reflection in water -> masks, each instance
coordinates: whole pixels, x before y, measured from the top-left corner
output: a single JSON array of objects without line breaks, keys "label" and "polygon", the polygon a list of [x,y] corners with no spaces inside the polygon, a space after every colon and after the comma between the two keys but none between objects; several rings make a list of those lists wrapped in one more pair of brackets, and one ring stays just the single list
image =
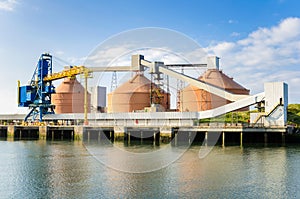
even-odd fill
[{"label": "reflection in water", "polygon": [[[262,147],[254,146],[241,148],[233,146],[229,147],[215,147],[211,153],[204,159],[198,159],[199,146],[193,146],[177,161],[165,168],[154,172],[133,174],[118,171],[107,167],[99,162],[87,152],[86,148],[79,142],[24,141],[18,141],[12,142],[0,141],[0,196],[4,198],[19,198],[25,196],[31,198],[163,198],[172,198],[176,197],[195,198],[284,198],[296,197],[300,195],[299,171],[298,166],[300,162],[300,147],[295,146],[285,147]],[[104,150],[109,146],[98,146],[101,151],[109,153],[109,150]],[[141,151],[149,150],[149,146],[140,145]]]}]

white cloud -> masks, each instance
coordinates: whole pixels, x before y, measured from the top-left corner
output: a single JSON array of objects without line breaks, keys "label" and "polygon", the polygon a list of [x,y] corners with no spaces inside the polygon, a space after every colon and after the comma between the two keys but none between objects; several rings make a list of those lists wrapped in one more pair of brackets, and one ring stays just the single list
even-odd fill
[{"label": "white cloud", "polygon": [[230,35],[230,36],[235,37],[241,36],[240,35],[240,33],[236,32],[232,32]]},{"label": "white cloud", "polygon": [[15,7],[16,4],[18,3],[17,0],[1,0],[0,3],[0,10],[13,11]]},{"label": "white cloud", "polygon": [[89,56],[87,58],[84,64],[90,67],[102,66],[127,66],[131,64],[131,55],[136,54],[140,54],[144,55],[146,60],[153,61],[162,61],[166,64],[179,63],[187,63],[187,57],[175,53],[170,49],[166,47],[158,48],[147,48],[135,49],[130,45],[126,45],[114,46],[103,49],[96,50]]},{"label": "white cloud", "polygon": [[100,66],[101,67],[110,65],[110,63],[117,59],[118,59],[123,56],[127,53],[131,52],[132,47],[129,45],[125,45],[112,46],[103,48],[103,47],[100,46],[100,48],[93,51],[87,58],[84,64],[90,67],[94,67],[96,66],[98,67]]},{"label": "white cloud", "polygon": [[228,73],[234,77],[241,83],[252,90],[255,93],[263,88],[263,83],[269,81],[284,81],[288,83],[291,91],[290,96],[291,101],[294,102],[300,99],[299,92],[292,92],[298,88],[300,76],[299,65],[300,67],[300,18],[286,18],[277,25],[269,28],[259,28],[251,33],[246,38],[233,42],[221,42],[212,45],[206,48],[209,53],[217,55],[221,57],[221,63],[225,72]]},{"label": "white cloud", "polygon": [[71,64],[71,65],[75,65],[78,66],[83,64],[83,63],[86,59],[86,57],[79,57],[81,58],[75,57],[68,57],[67,60],[67,62]]},{"label": "white cloud", "polygon": [[119,46],[113,46],[97,51],[86,59],[89,66],[129,65],[130,65],[131,55],[139,53],[145,55],[145,59],[151,61],[163,61],[167,64],[174,63],[183,63],[187,60],[193,63],[206,63],[207,53],[219,56],[220,58],[221,67],[226,74],[233,77],[238,82],[250,90],[252,94],[263,91],[264,82],[284,81],[288,83],[290,92],[289,97],[291,103],[300,103],[300,94],[299,90],[300,76],[300,18],[286,18],[273,27],[262,27],[252,32],[246,37],[234,42],[215,42],[209,46],[203,49],[199,48],[184,54],[184,58],[179,55],[173,54],[166,48],[160,51],[156,49],[146,49],[132,50],[132,46],[125,45]]}]

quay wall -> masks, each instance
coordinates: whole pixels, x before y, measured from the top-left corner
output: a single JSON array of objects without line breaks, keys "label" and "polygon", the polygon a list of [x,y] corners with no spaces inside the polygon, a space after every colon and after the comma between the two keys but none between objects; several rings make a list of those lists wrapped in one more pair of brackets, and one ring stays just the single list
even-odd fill
[{"label": "quay wall", "polygon": [[209,144],[211,139],[215,136],[218,136],[215,144],[225,145],[225,143],[237,143],[241,144],[246,143],[279,143],[286,142],[288,136],[288,132],[287,128],[263,128],[243,127],[242,125],[220,126],[211,127],[207,126],[181,127],[133,127],[111,126],[102,127],[98,126],[74,125],[52,126],[33,126],[11,125],[0,125],[0,137],[10,139],[30,139],[55,140],[94,141],[107,140],[113,142],[127,142],[140,140],[141,141],[151,141],[155,144],[181,142],[188,142],[189,144],[193,142],[205,142]]}]

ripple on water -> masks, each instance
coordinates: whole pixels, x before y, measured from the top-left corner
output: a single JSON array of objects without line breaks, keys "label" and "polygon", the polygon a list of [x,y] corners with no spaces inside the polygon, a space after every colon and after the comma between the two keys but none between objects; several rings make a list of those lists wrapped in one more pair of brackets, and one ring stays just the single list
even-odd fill
[{"label": "ripple on water", "polygon": [[[12,142],[0,141],[0,196],[4,198],[110,198],[172,198],[176,197],[193,198],[241,198],[292,198],[300,195],[300,172],[299,168],[300,162],[300,146],[276,147],[266,147],[252,146],[241,148],[236,146],[226,147],[214,147],[213,151],[206,157],[202,159],[197,158],[200,146],[193,146],[177,161],[165,168],[154,172],[135,174],[126,173],[111,169],[100,163],[91,155],[87,151],[83,145],[73,142],[23,141]],[[128,149],[139,152],[150,150],[152,146],[143,145]],[[103,155],[109,157],[109,151],[102,150]]]}]

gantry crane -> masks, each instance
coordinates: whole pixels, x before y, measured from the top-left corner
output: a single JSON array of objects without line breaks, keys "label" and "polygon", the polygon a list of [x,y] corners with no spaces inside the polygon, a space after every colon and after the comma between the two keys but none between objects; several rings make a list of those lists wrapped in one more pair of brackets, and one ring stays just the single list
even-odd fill
[{"label": "gantry crane", "polygon": [[37,65],[29,84],[30,85],[20,86],[20,81],[18,81],[18,107],[29,107],[30,111],[26,116],[24,120],[26,121],[30,120],[35,121],[38,119],[41,123],[44,115],[49,114],[54,114],[54,106],[51,102],[51,94],[55,93],[55,89],[52,83],[52,81],[60,79],[67,77],[71,78],[79,74],[83,74],[85,79],[84,111],[85,113],[84,119],[86,124],[87,122],[87,79],[90,75],[91,72],[83,66],[75,66],[61,72],[56,73],[52,73],[52,55],[45,53],[40,56],[40,57]]},{"label": "gantry crane", "polygon": [[44,81],[45,77],[52,74],[52,56],[46,53],[41,55],[37,64],[36,68],[30,81],[29,85],[24,86],[20,86],[20,81],[18,81],[18,107],[30,107],[30,112],[26,115],[25,120],[26,122],[30,117],[34,122],[38,115],[41,122],[43,115],[48,114],[54,114],[54,106],[51,102],[51,94],[55,92],[54,86],[52,85],[52,81]]}]

